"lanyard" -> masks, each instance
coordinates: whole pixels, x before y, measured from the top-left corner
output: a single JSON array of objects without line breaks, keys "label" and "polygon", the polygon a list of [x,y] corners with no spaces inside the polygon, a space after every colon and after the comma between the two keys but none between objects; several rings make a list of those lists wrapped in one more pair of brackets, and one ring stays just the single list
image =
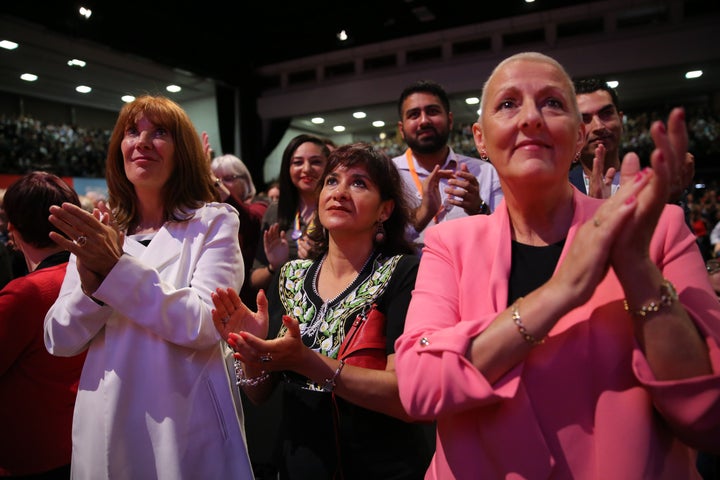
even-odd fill
[{"label": "lanyard", "polygon": [[[414,161],[411,149],[409,147],[406,152],[406,157],[410,173],[416,186],[417,190],[422,198],[423,192],[422,183],[420,180],[415,168]],[[436,224],[438,223],[438,217],[441,212],[445,209],[445,205],[441,205],[438,211],[433,218]]]},{"label": "lanyard", "polygon": [[406,157],[410,173],[415,183],[417,190],[422,197],[423,192],[422,183],[420,180],[415,168],[414,161],[411,149],[409,147],[406,151]]},{"label": "lanyard", "polygon": [[297,211],[294,220],[294,228],[292,232],[291,236],[294,240],[298,240],[302,234],[302,229],[300,219],[300,215],[299,211]]}]

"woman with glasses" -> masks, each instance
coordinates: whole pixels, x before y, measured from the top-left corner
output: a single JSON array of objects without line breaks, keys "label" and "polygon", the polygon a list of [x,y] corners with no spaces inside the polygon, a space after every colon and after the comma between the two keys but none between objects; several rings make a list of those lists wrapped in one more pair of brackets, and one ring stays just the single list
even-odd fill
[{"label": "woman with glasses", "polygon": [[256,199],[257,190],[247,167],[241,159],[234,155],[226,154],[213,159],[211,163],[211,169],[216,178],[215,185],[221,200],[235,208],[238,212],[240,219],[240,225],[238,236],[244,262],[245,274],[245,281],[240,293],[242,300],[248,305],[255,305],[255,299],[257,290],[253,288],[249,280],[256,251],[261,240],[261,231],[262,219],[268,207],[268,203]]}]

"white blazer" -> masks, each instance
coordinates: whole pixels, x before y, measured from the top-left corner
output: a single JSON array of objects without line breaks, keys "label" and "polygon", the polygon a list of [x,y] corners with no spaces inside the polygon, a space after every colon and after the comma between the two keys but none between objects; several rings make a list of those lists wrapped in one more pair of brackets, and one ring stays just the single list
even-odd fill
[{"label": "white blazer", "polygon": [[80,381],[73,422],[72,479],[253,479],[245,438],[240,398],[234,379],[231,352],[213,326],[211,292],[218,287],[232,287],[239,291],[244,279],[243,261],[237,238],[239,220],[236,211],[226,204],[210,203],[194,212],[193,218],[185,222],[167,222],[156,234],[147,248],[131,238],[126,238],[123,255],[93,296],[106,304],[101,306],[82,293],[73,254],[59,296],[45,318],[45,345],[53,355],[68,356],[89,349]]}]

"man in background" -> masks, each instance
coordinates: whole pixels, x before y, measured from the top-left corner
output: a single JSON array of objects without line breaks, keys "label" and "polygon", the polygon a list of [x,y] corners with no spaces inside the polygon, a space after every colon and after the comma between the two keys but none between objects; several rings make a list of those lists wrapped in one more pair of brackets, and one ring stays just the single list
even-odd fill
[{"label": "man in background", "polygon": [[419,81],[403,89],[398,102],[399,131],[408,147],[405,153],[392,159],[404,180],[410,206],[414,209],[411,216],[412,226],[408,232],[410,240],[416,242],[421,250],[426,228],[441,222],[476,214],[490,214],[497,206],[503,197],[497,172],[485,155],[479,159],[457,154],[447,143],[453,127],[453,118],[447,94],[442,86],[432,81]]}]

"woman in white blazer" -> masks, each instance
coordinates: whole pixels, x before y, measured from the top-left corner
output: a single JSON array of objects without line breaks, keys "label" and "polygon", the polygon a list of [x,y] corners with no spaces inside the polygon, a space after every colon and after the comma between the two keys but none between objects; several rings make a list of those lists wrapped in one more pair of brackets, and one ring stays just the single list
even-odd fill
[{"label": "woman in white blazer", "polygon": [[87,358],[80,381],[73,423],[72,477],[76,479],[219,479],[252,479],[243,426],[242,411],[228,349],[213,325],[211,291],[219,284],[242,285],[244,268],[237,237],[239,217],[227,204],[215,203],[210,170],[192,122],[178,105],[164,97],[143,96],[122,108],[110,141],[107,160],[108,206],[102,204],[91,214],[71,204],[50,207],[50,220],[72,240],[55,233],[51,237],[72,253],[60,296],[45,318],[45,343],[50,353],[66,357],[87,350]]}]

